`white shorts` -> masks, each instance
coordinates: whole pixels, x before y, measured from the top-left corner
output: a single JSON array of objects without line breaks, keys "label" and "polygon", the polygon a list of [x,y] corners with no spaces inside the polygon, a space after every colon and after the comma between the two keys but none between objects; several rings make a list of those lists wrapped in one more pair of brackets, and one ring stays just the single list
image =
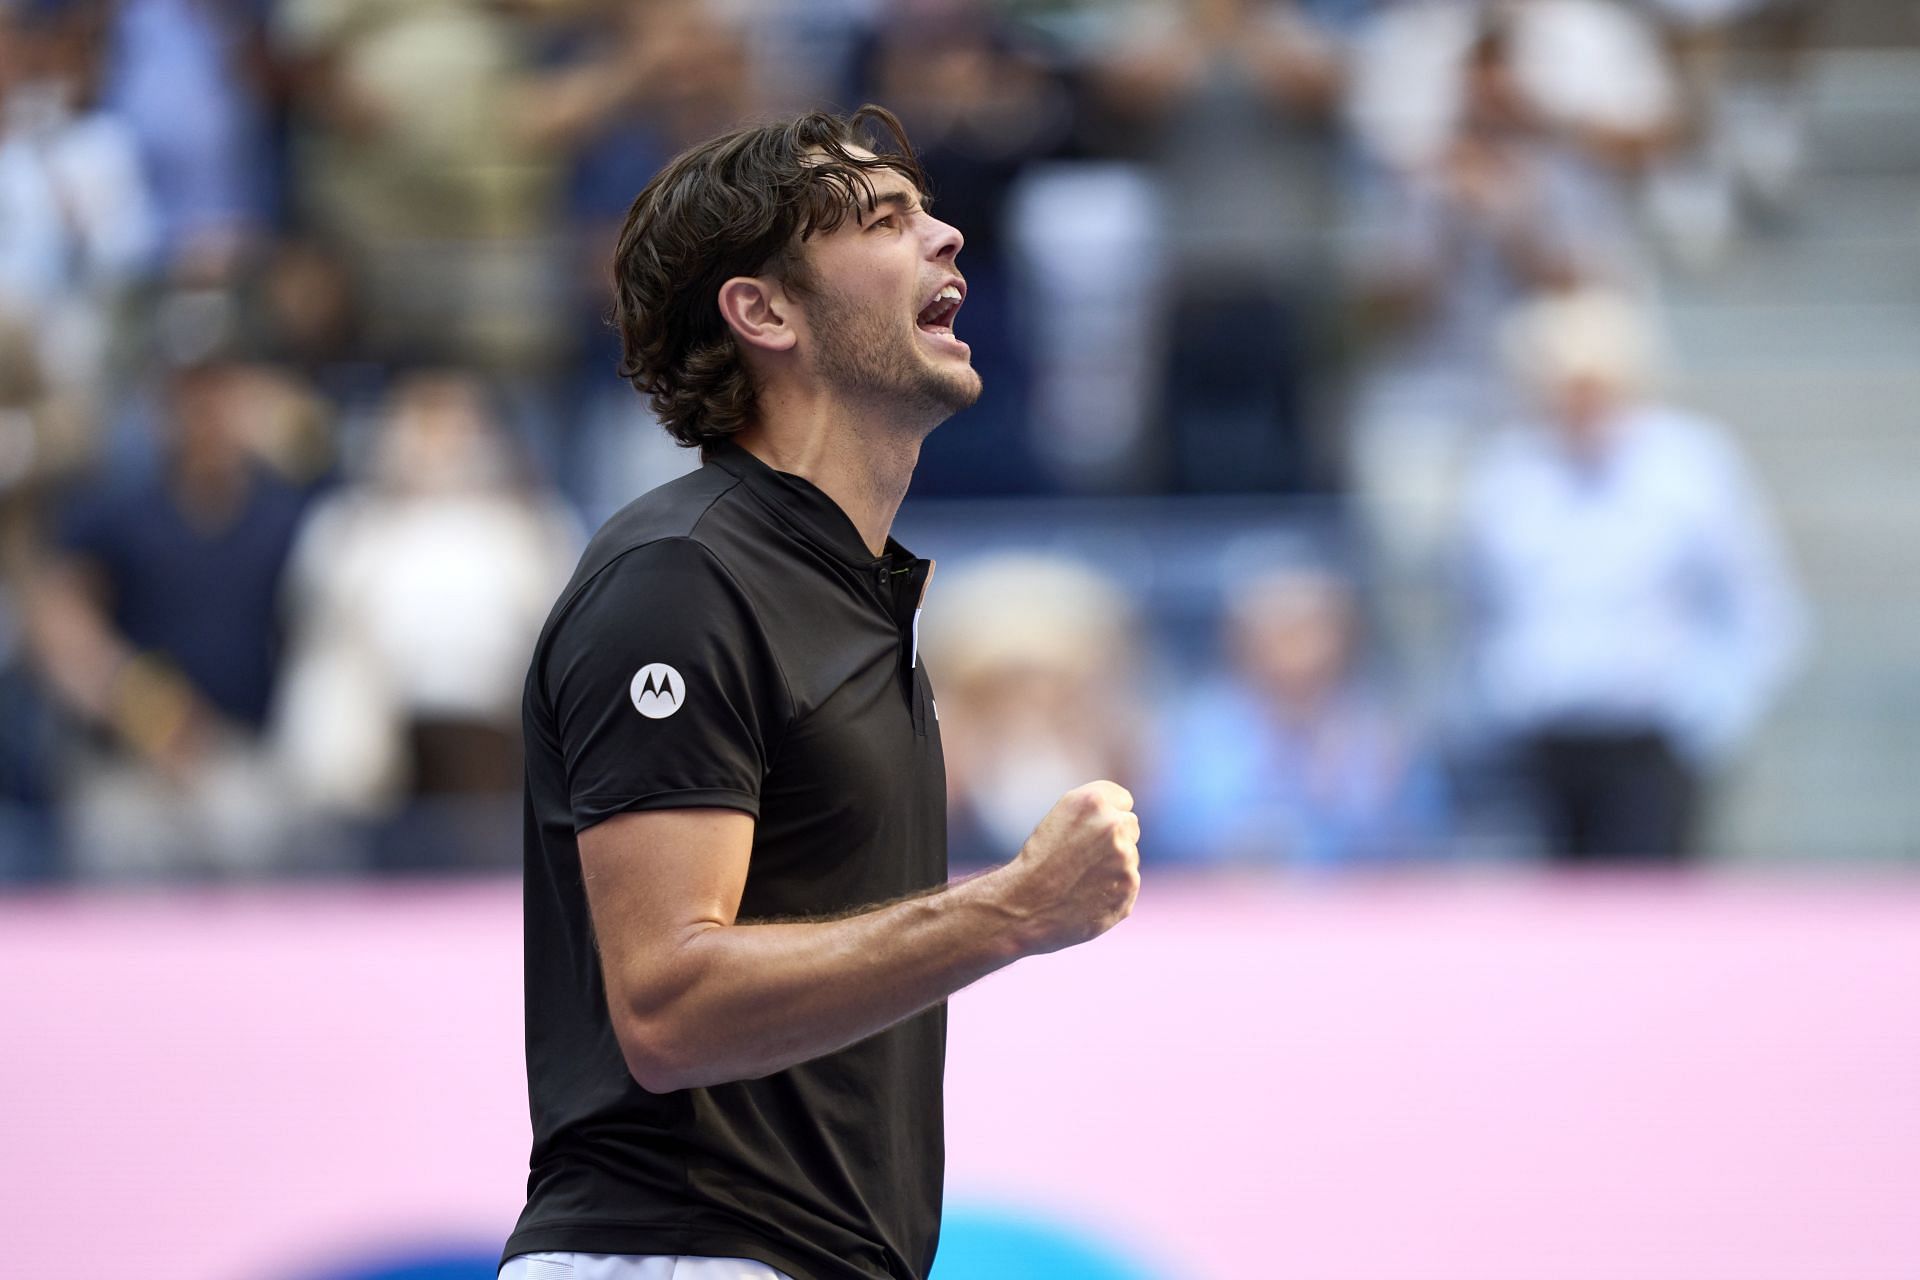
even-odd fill
[{"label": "white shorts", "polygon": [[568,1252],[542,1252],[515,1256],[502,1264],[497,1280],[792,1280],[788,1276],[763,1263],[747,1259],[649,1255],[611,1255]]}]

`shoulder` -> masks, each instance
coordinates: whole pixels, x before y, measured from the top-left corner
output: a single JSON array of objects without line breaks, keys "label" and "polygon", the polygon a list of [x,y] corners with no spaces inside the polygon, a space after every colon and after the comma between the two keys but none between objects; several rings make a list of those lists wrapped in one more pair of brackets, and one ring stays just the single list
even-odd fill
[{"label": "shoulder", "polygon": [[556,604],[535,647],[527,692],[529,710],[552,725],[555,741],[589,745],[611,711],[632,701],[644,717],[656,715],[643,703],[648,695],[672,689],[675,711],[688,688],[703,688],[710,694],[695,704],[706,711],[681,720],[681,724],[703,724],[724,739],[765,743],[791,716],[792,700],[784,670],[751,599],[713,550],[689,532],[623,538],[591,573],[582,571]]},{"label": "shoulder", "polygon": [[710,465],[655,488],[616,512],[591,536],[552,611],[545,630],[549,633],[575,610],[584,597],[606,595],[610,583],[655,577],[682,578],[689,572],[717,569],[719,563],[702,536],[704,526],[717,507],[723,509],[739,483],[736,478]]},{"label": "shoulder", "polygon": [[1745,488],[1747,481],[1748,467],[1735,436],[1719,422],[1691,412],[1662,405],[1650,405],[1640,410],[1634,423],[1642,466],[1667,483],[1695,491]]},{"label": "shoulder", "polygon": [[714,632],[756,630],[752,609],[736,578],[707,544],[683,532],[622,543],[588,572],[586,561],[556,605],[548,626],[549,635],[566,632],[570,639],[590,644],[637,628],[652,632]]},{"label": "shoulder", "polygon": [[789,704],[784,673],[752,602],[717,556],[698,539],[681,533],[624,546],[595,572],[575,580],[554,606],[534,650],[530,690],[537,689],[544,704],[558,712],[582,696],[593,700],[614,684],[622,688],[637,671],[671,670],[680,678],[699,677],[735,692],[734,702],[772,715]]},{"label": "shoulder", "polygon": [[1738,456],[1731,434],[1720,423],[1703,415],[1668,405],[1654,403],[1641,407],[1635,413],[1635,426],[1646,441],[1669,454],[1683,455],[1690,460],[1725,464]]},{"label": "shoulder", "polygon": [[145,540],[154,524],[165,519],[166,494],[159,480],[114,478],[98,480],[75,491],[60,506],[55,520],[54,541],[62,550],[101,554],[123,545],[139,544]]},{"label": "shoulder", "polygon": [[555,603],[536,649],[536,664],[558,657],[563,666],[583,649],[619,650],[643,638],[650,643],[706,641],[750,652],[766,647],[756,610],[726,549],[730,540],[721,532],[738,521],[739,480],[720,468],[709,466],[654,489],[612,516],[589,541],[573,575]]},{"label": "shoulder", "polygon": [[[720,468],[709,465],[653,489],[614,514],[591,537],[578,565],[569,593],[611,567],[632,560],[634,552],[677,542],[698,544],[709,549],[716,521],[723,523],[739,500],[739,480]],[[692,556],[692,548],[662,547],[636,563]]]}]

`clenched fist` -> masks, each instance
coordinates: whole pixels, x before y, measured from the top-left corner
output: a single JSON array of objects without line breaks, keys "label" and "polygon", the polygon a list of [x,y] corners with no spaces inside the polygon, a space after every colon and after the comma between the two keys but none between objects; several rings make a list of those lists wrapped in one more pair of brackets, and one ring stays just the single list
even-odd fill
[{"label": "clenched fist", "polygon": [[1138,846],[1140,827],[1129,791],[1112,782],[1096,781],[1067,792],[1038,825],[1013,862],[1005,868],[1007,888],[1005,904],[1024,921],[1027,951],[1036,954],[1055,951],[1096,938],[1130,914],[1139,889]]}]

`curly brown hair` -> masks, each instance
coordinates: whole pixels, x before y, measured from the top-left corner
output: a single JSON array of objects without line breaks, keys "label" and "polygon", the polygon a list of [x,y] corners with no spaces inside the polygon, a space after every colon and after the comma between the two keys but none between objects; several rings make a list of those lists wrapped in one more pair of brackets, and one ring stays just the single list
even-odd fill
[{"label": "curly brown hair", "polygon": [[926,196],[928,184],[900,123],[886,108],[869,104],[846,117],[815,111],[789,120],[737,129],[680,153],[653,178],[630,206],[613,260],[613,321],[622,341],[621,375],[646,396],[664,428],[683,445],[706,447],[737,433],[752,418],[756,392],[735,340],[718,307],[719,286],[734,276],[772,274],[792,292],[804,295],[813,287],[798,247],[812,235],[831,233],[858,207],[873,211],[876,194],[870,174],[887,169],[904,175]]}]

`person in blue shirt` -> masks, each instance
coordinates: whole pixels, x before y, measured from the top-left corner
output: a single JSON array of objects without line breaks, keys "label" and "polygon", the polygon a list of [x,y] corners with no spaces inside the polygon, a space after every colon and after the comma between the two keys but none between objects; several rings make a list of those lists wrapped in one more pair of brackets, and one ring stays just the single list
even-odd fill
[{"label": "person in blue shirt", "polygon": [[78,869],[87,874],[162,874],[192,869],[205,858],[230,867],[271,859],[261,822],[249,817],[229,830],[225,820],[272,803],[241,780],[252,771],[256,739],[268,719],[279,660],[278,592],[304,502],[303,493],[265,467],[248,444],[250,393],[244,367],[223,357],[191,362],[169,373],[162,462],[151,474],[81,490],[61,515],[32,593],[31,631],[40,665],[59,700],[93,731],[74,762],[67,788]]},{"label": "person in blue shirt", "polygon": [[1407,716],[1369,674],[1363,660],[1355,590],[1343,576],[1322,567],[1281,566],[1235,586],[1228,619],[1229,669],[1223,677],[1202,687],[1176,714],[1158,800],[1158,859],[1209,865],[1249,864],[1321,871],[1400,862],[1436,853],[1446,828],[1447,802],[1441,773]]},{"label": "person in blue shirt", "polygon": [[1693,854],[1700,795],[1711,774],[1749,739],[1791,668],[1804,632],[1803,607],[1761,493],[1735,440],[1717,424],[1665,404],[1650,391],[1653,347],[1647,320],[1630,302],[1609,293],[1586,291],[1539,300],[1520,311],[1509,328],[1509,359],[1535,405],[1530,417],[1490,440],[1468,471],[1462,505],[1463,593],[1468,704],[1484,737],[1513,756],[1540,816],[1548,854],[1561,861],[1682,860]]}]

